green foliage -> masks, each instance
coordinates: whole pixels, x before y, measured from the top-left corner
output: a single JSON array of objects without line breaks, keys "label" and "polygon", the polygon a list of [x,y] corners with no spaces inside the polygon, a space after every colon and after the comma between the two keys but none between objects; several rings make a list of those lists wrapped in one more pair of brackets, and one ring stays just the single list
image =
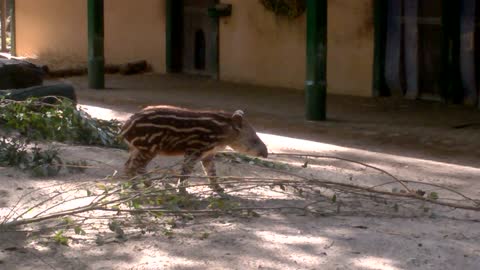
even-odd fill
[{"label": "green foliage", "polygon": [[12,166],[30,172],[33,176],[38,177],[53,176],[57,175],[63,166],[63,163],[59,156],[58,149],[51,147],[45,150],[41,149],[36,144],[30,151],[27,149],[28,143],[19,139],[0,137],[0,166]]},{"label": "green foliage", "polygon": [[428,194],[428,198],[432,200],[438,200],[439,198],[439,197],[438,193],[434,192],[432,192]]},{"label": "green foliage", "polygon": [[235,153],[222,153],[217,155],[220,157],[224,157],[228,159],[232,162],[241,163],[247,163],[251,165],[254,165],[262,167],[270,168],[280,170],[288,170],[289,168],[287,165],[279,162],[275,162],[267,160],[265,160],[253,157],[234,152]]},{"label": "green foliage", "polygon": [[260,0],[260,2],[266,9],[271,11],[278,15],[282,16],[286,16],[290,18],[294,18],[298,17],[303,14],[306,9],[306,0]]},{"label": "green foliage", "polygon": [[108,224],[109,229],[113,232],[115,232],[116,236],[117,239],[121,239],[125,238],[125,233],[123,229],[121,224],[118,222],[114,220]]},{"label": "green foliage", "polygon": [[41,102],[39,98],[32,98],[25,101],[15,101],[0,99],[0,125],[7,129],[12,129],[17,131],[31,139],[37,140],[41,139],[75,143],[90,145],[96,145],[112,147],[125,147],[117,135],[121,127],[121,123],[115,120],[107,121],[94,118],[84,111],[78,108],[69,99],[63,98],[59,98],[56,104],[49,104]]},{"label": "green foliage", "polygon": [[75,234],[80,235],[86,235],[86,232],[79,226],[75,226],[74,229]]},{"label": "green foliage", "polygon": [[230,201],[230,200],[223,198],[210,198],[209,201],[210,202],[208,206],[209,209],[214,209],[226,211],[236,208],[240,206],[238,203]]},{"label": "green foliage", "polygon": [[32,150],[30,161],[28,167],[34,177],[44,177],[53,176],[57,175],[62,168],[63,167],[63,163],[59,156],[59,150],[54,148],[49,148],[43,151],[40,147],[35,146]]},{"label": "green foliage", "polygon": [[[35,145],[29,148],[27,140],[12,138],[0,137],[0,166],[5,166],[14,167],[28,172],[35,177],[49,177],[57,175],[65,166],[60,156],[59,150],[56,148],[51,146],[45,149],[43,149]],[[83,172],[84,168],[87,164],[86,161],[79,161],[75,162],[67,162],[67,171],[70,173]],[[80,168],[74,167],[76,166],[80,166]]]},{"label": "green foliage", "polygon": [[64,235],[64,231],[63,230],[59,230],[61,231],[56,232],[53,238],[56,243],[63,245],[68,245],[68,238]]},{"label": "green foliage", "polygon": [[207,232],[203,232],[199,237],[200,240],[204,240],[208,238],[210,235],[211,234]]},{"label": "green foliage", "polygon": [[27,150],[27,143],[19,140],[11,139],[3,137],[0,137],[0,166],[10,166],[24,168],[28,163],[29,158],[29,154]]}]

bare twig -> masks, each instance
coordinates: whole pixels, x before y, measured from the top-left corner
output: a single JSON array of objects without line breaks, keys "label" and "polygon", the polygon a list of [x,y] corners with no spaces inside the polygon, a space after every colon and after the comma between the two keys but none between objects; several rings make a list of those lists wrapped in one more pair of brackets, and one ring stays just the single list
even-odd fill
[{"label": "bare twig", "polygon": [[361,162],[345,158],[333,156],[323,155],[304,154],[286,153],[269,153],[270,156],[280,156],[301,157],[313,158],[326,159],[334,159],[343,161],[360,165],[376,170],[383,173],[387,175],[403,186],[409,193],[413,193],[404,182],[387,171],[377,167]]}]

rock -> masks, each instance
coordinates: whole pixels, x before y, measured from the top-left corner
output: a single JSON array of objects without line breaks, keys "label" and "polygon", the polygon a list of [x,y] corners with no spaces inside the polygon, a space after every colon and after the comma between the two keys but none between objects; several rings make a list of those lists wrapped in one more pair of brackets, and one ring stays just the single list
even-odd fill
[{"label": "rock", "polygon": [[[57,84],[36,86],[22,89],[0,90],[0,97],[4,96],[9,99],[20,101],[25,100],[31,97],[59,96],[68,98],[75,102],[77,101],[75,91],[73,86],[69,84],[63,83],[59,83]],[[44,102],[54,102],[54,99],[48,100],[48,99]]]},{"label": "rock", "polygon": [[6,59],[0,58],[0,89],[17,89],[40,85],[43,83],[43,79],[46,75],[44,69],[41,67],[26,61],[14,59]]}]

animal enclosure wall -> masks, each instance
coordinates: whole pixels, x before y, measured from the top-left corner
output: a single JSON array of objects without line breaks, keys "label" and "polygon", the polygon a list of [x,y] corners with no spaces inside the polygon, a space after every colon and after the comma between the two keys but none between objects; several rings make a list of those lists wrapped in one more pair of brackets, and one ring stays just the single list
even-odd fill
[{"label": "animal enclosure wall", "polygon": [[232,0],[225,0],[221,3],[231,3],[233,8],[231,16],[220,19],[219,28],[220,26],[219,40],[220,78],[224,80],[272,86],[289,87],[303,89],[305,77],[306,59],[305,53],[306,43],[306,21],[304,16],[291,20],[276,16],[271,12],[266,10],[258,1]]},{"label": "animal enclosure wall", "polygon": [[342,94],[362,96],[372,96],[374,47],[374,25],[373,20],[374,8],[374,0],[328,0],[328,37],[327,60],[327,80],[328,92]]},{"label": "animal enclosure wall", "polygon": [[[258,1],[230,0],[223,0],[222,3],[230,3],[233,7],[232,16],[221,19],[220,24],[220,79],[273,86],[289,87],[303,89],[306,72],[306,19],[305,14],[295,19],[288,19],[276,16],[262,7]],[[328,93],[368,96],[372,96],[373,56],[373,0],[328,0],[328,46],[327,50],[328,58],[327,67]]]},{"label": "animal enclosure wall", "polygon": [[[87,0],[16,0],[16,10],[17,52],[19,56],[32,57],[43,63],[48,64],[55,68],[60,68],[80,66],[86,66],[87,56]],[[119,0],[105,0],[105,55],[107,63],[117,64],[134,60],[145,59],[152,64],[155,71],[165,72],[165,0],[145,0],[139,1]]]},{"label": "animal enclosure wall", "polygon": [[[221,0],[218,2],[232,4],[232,15],[219,19],[219,76],[221,80],[277,87],[304,89],[306,70],[306,19],[305,14],[295,19],[280,17],[267,10],[256,0]],[[36,58],[41,62],[56,68],[86,66],[87,56],[87,0],[16,0],[17,40],[17,55]],[[328,69],[328,93],[368,96],[372,96],[373,64],[373,0],[328,0]],[[105,50],[106,62],[115,64],[140,59],[144,59],[151,63],[155,72],[166,73],[166,0],[143,0],[139,1],[119,0],[105,0]],[[194,64],[200,67],[208,65],[208,59],[199,57]],[[208,44],[208,35],[200,35],[197,41],[204,39]],[[198,46],[200,52],[207,51],[207,47]]]}]

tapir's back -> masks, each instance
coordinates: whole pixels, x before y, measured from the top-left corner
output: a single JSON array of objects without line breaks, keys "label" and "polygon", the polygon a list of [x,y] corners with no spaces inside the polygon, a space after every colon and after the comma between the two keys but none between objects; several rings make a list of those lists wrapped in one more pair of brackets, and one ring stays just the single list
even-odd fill
[{"label": "tapir's back", "polygon": [[153,106],[148,107],[133,115],[125,124],[122,129],[121,134],[129,145],[142,151],[157,152],[165,154],[181,154],[186,151],[205,150],[216,147],[226,141],[231,134],[231,118],[223,112],[199,111],[170,106]]}]

